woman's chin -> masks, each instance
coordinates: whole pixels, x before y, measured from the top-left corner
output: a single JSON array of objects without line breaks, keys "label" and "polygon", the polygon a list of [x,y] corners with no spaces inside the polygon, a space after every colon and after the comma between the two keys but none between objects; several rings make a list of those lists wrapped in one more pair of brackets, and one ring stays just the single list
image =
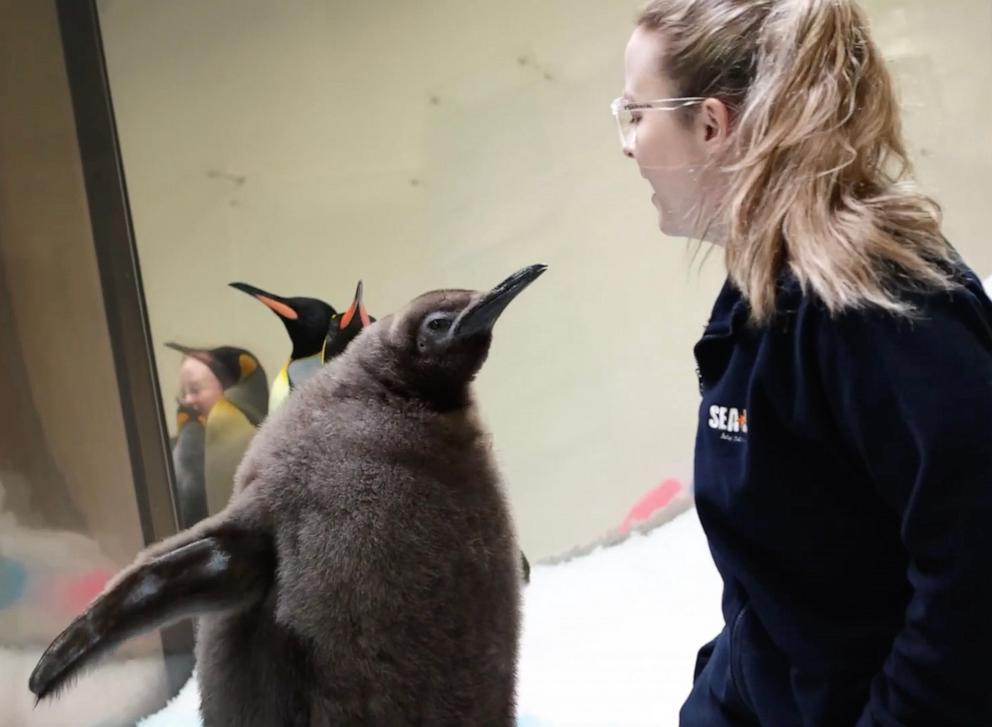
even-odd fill
[{"label": "woman's chin", "polygon": [[673,215],[664,211],[660,205],[656,205],[658,218],[657,220],[658,228],[663,235],[670,237],[687,237],[691,235],[684,220],[677,220],[673,222]]},{"label": "woman's chin", "polygon": [[672,225],[668,224],[668,219],[664,212],[659,208],[657,209],[658,219],[658,227],[661,233],[667,236],[679,236],[681,232],[672,229]]}]

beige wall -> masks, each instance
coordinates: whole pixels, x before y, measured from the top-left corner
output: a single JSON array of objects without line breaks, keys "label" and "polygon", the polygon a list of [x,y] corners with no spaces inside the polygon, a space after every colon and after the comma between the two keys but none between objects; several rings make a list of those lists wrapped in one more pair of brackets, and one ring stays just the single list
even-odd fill
[{"label": "beige wall", "polygon": [[[589,0],[466,2],[268,2],[261,0],[174,0],[168,3],[104,0],[99,8],[164,393],[174,397],[177,358],[160,347],[164,340],[245,345],[259,353],[271,377],[289,351],[282,328],[267,310],[224,285],[239,279],[285,294],[316,295],[345,306],[357,279],[363,277],[372,314],[391,311],[425,289],[444,286],[486,287],[523,264],[545,261],[552,269],[506,316],[478,390],[492,428],[525,547],[534,557],[559,552],[614,527],[641,493],[668,476],[690,477],[697,393],[691,350],[723,277],[717,255],[698,273],[683,242],[658,235],[647,187],[621,155],[607,102],[621,91],[623,47],[638,3]],[[909,131],[924,181],[946,205],[948,232],[979,272],[992,273],[992,256],[979,219],[992,171],[989,84],[992,68],[992,0],[958,0],[948,3],[868,2],[880,38],[904,83]]]}]

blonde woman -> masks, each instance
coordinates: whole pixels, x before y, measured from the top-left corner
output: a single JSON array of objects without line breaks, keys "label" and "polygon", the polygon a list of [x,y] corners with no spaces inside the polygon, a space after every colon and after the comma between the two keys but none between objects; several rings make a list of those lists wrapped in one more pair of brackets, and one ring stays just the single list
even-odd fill
[{"label": "blonde woman", "polygon": [[697,508],[724,584],[725,629],[699,653],[692,691],[681,711],[681,724],[692,727],[894,725],[992,725],[992,626],[992,451],[987,428],[992,405],[992,306],[977,279],[942,235],[938,205],[913,187],[892,84],[861,9],[852,0],[654,0],[642,13],[625,52],[625,95],[614,102],[624,150],[650,184],[663,233],[704,240],[722,248],[729,277],[696,350],[701,390],[695,473]]}]

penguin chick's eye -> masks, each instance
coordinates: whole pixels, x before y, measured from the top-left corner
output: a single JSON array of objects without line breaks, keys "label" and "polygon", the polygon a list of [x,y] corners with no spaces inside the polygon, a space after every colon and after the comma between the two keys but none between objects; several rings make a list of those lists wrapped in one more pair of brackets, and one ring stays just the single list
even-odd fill
[{"label": "penguin chick's eye", "polygon": [[425,351],[434,346],[439,345],[445,338],[449,330],[453,324],[454,316],[450,314],[442,312],[433,313],[422,322],[418,338],[418,346],[421,351]]}]

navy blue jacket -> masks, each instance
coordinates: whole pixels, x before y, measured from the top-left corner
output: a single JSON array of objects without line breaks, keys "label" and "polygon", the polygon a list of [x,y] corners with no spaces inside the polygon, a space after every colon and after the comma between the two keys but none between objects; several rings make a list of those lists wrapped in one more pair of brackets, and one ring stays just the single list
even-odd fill
[{"label": "navy blue jacket", "polygon": [[698,513],[724,584],[724,631],[699,652],[693,689],[680,714],[682,727],[767,726],[771,727],[992,726],[992,305],[973,272],[961,270],[962,289],[949,293],[908,296],[920,309],[914,321],[876,309],[831,316],[817,299],[803,295],[793,278],[783,278],[774,322],[759,329],[748,322],[748,305],[729,282],[720,293],[704,335],[695,348],[702,392],[695,460],[695,490]]}]

